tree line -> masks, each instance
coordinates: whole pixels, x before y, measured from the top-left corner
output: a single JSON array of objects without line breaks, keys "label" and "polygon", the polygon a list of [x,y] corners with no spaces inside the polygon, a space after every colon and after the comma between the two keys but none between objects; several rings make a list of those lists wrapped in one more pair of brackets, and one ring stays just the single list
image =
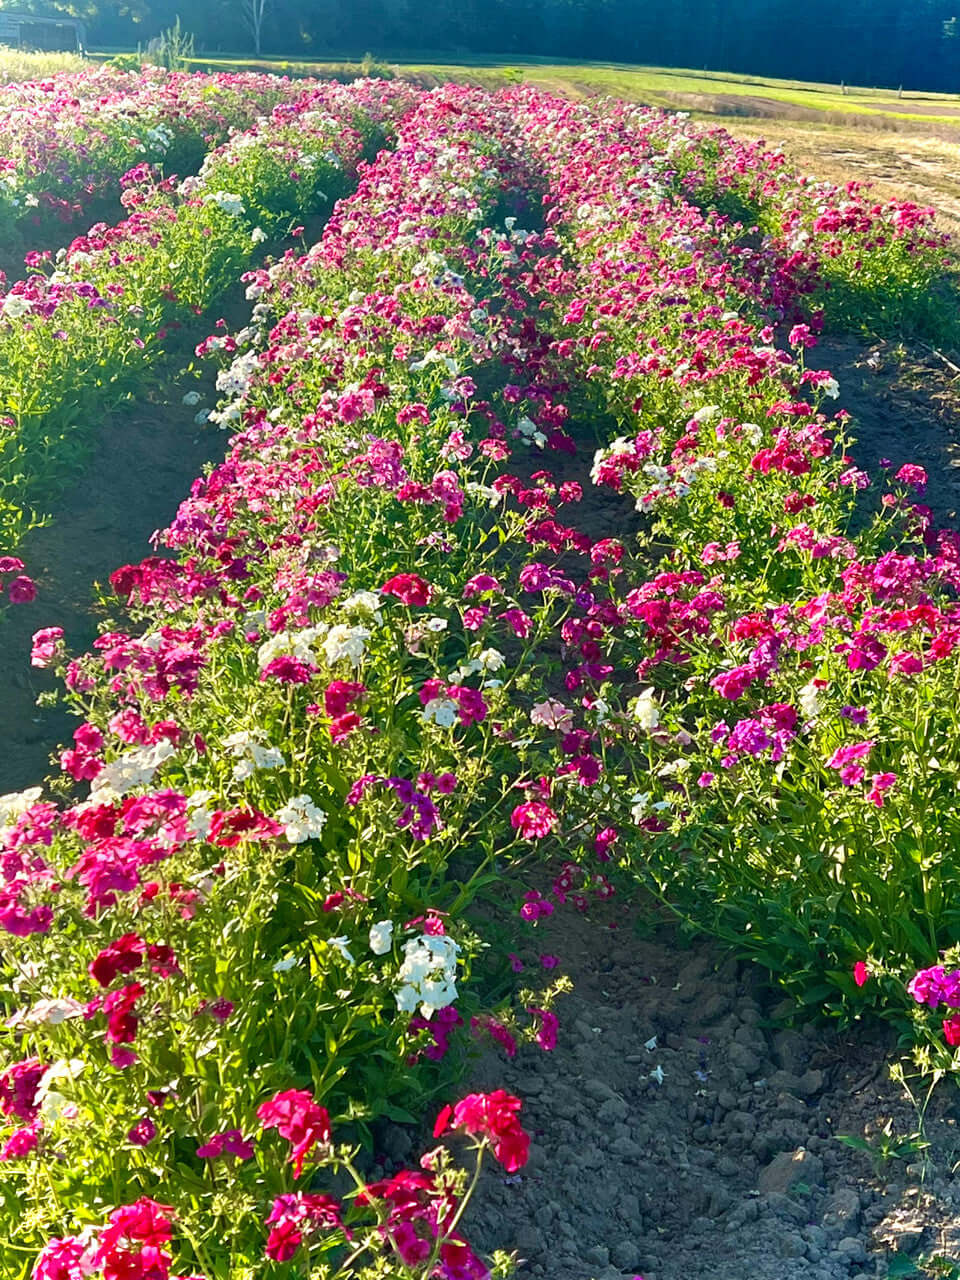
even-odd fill
[{"label": "tree line", "polygon": [[[383,58],[404,53],[432,53],[446,57],[534,55],[580,60],[610,60],[883,87],[960,91],[960,0],[809,0],[802,6],[794,0],[429,0],[265,0],[261,34],[263,52],[295,58],[357,57],[368,51]],[[185,11],[182,0],[2,0],[0,7],[66,13],[86,18],[93,47],[143,43],[181,17],[183,27],[194,35],[198,52],[236,52],[252,48],[250,10],[258,0],[198,0]]]}]

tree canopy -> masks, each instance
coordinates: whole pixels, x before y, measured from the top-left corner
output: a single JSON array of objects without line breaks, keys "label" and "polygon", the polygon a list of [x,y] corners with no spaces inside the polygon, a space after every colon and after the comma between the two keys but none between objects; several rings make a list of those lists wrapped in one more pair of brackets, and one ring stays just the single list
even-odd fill
[{"label": "tree canopy", "polygon": [[[809,0],[801,7],[792,0],[506,0],[394,0],[267,0],[262,27],[262,52],[303,58],[421,51],[447,55],[538,55],[561,58],[612,60],[852,84],[960,91],[960,0]],[[7,0],[1,7],[69,14],[86,18],[93,45],[122,46],[149,39],[181,17],[184,28],[195,35],[198,52],[251,50],[250,0],[198,0],[185,12],[180,0]]]}]

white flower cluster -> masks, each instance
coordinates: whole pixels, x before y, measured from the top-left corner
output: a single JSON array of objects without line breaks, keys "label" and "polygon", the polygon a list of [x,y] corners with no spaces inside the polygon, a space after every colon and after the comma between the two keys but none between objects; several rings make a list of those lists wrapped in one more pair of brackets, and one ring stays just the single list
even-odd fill
[{"label": "white flower cluster", "polygon": [[186,825],[188,830],[199,839],[205,839],[209,833],[212,821],[213,814],[206,806],[216,799],[213,791],[204,789],[193,792],[187,798],[187,806],[189,813]]},{"label": "white flower cluster", "polygon": [[18,1010],[7,1019],[5,1025],[9,1028],[23,1027],[31,1028],[43,1025],[54,1026],[60,1025],[63,1021],[83,1015],[86,1005],[70,997],[55,997],[38,1000],[31,1008]]},{"label": "white flower cluster", "polygon": [[137,748],[123,753],[103,767],[91,784],[90,799],[99,803],[110,802],[135,789],[149,784],[160,765],[175,754],[175,748],[168,739],[162,739],[154,744]]},{"label": "white flower cluster", "polygon": [[8,831],[25,811],[40,800],[42,795],[42,788],[37,786],[18,792],[8,793],[0,796],[0,841],[4,838]]},{"label": "white flower cluster", "polygon": [[372,952],[378,956],[386,954],[392,947],[394,924],[392,920],[385,920],[375,923],[369,930],[369,945]]},{"label": "white flower cluster", "polygon": [[[433,348],[424,355],[421,360],[409,363],[409,370],[415,372],[421,372],[431,365],[436,364],[442,364],[449,376],[456,377],[460,372],[460,367],[457,361],[451,357]],[[428,270],[428,266],[424,265],[424,271]],[[439,258],[440,263],[444,263],[443,259]]]},{"label": "white flower cluster", "polygon": [[2,304],[2,315],[9,320],[17,320],[32,310],[32,303],[21,295],[13,294],[8,294]]},{"label": "white flower cluster", "polygon": [[216,386],[219,391],[227,395],[236,397],[246,393],[259,366],[259,359],[256,351],[250,351],[237,356],[227,370],[222,370],[217,377]]},{"label": "white flower cluster", "polygon": [[147,130],[145,136],[145,143],[164,151],[168,149],[172,143],[174,138],[172,130],[167,126],[161,123]]},{"label": "white flower cluster", "polygon": [[548,697],[546,700],[533,706],[530,712],[531,723],[544,727],[568,732],[573,726],[573,716],[571,710],[558,700]]},{"label": "white flower cluster", "polygon": [[256,770],[283,767],[286,763],[285,758],[279,750],[263,743],[261,734],[257,732],[240,731],[223,740],[223,746],[233,753],[236,760],[233,770],[234,781],[242,781],[250,777]]},{"label": "white flower cluster", "polygon": [[[261,670],[278,657],[289,655],[301,662],[315,664],[317,656],[313,647],[314,642],[326,634],[327,628],[324,623],[314,627],[304,628],[298,631],[280,631],[259,646],[258,653],[258,664]],[[251,625],[255,625],[252,615],[247,620]]]},{"label": "white flower cluster", "polygon": [[287,839],[295,845],[320,836],[327,817],[326,813],[318,807],[309,794],[303,794],[291,798],[274,816],[277,821],[283,823]]},{"label": "white flower cluster", "polygon": [[373,621],[377,625],[381,625],[383,620],[381,610],[383,601],[379,593],[373,591],[361,590],[344,599],[341,604],[341,609],[347,613],[358,613]]},{"label": "white flower cluster", "polygon": [[517,425],[520,436],[528,443],[533,445],[539,448],[543,448],[546,443],[547,438],[545,434],[539,430],[534,422],[525,416],[519,420]]},{"label": "white flower cluster", "polygon": [[245,212],[245,208],[239,195],[224,191],[206,192],[203,198],[203,204],[213,204],[231,217],[239,217]]},{"label": "white flower cluster", "polygon": [[660,712],[654,696],[654,688],[646,688],[633,700],[632,715],[643,730],[650,732],[657,728],[660,722]]},{"label": "white flower cluster", "polygon": [[354,668],[359,667],[365,654],[366,642],[372,634],[368,628],[343,624],[338,624],[330,628],[323,645],[328,664],[332,666],[343,660],[348,660]]},{"label": "white flower cluster", "polygon": [[429,700],[424,706],[422,712],[422,718],[426,723],[433,722],[442,728],[451,728],[457,723],[458,715],[458,708],[456,703],[448,698],[439,697]]},{"label": "white flower cluster", "polygon": [[456,975],[458,944],[447,936],[422,935],[404,942],[405,957],[397,974],[402,985],[396,996],[398,1010],[413,1013],[419,1004],[422,1016],[429,1019],[436,1011],[453,1003],[457,1000]]}]

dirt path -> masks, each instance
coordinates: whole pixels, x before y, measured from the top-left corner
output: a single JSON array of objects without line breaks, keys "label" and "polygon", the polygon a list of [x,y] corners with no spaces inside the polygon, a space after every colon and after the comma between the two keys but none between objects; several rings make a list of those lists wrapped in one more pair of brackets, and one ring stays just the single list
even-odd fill
[{"label": "dirt path", "polygon": [[[0,619],[0,794],[36,784],[50,771],[50,754],[57,744],[69,739],[77,722],[60,707],[40,709],[35,705],[38,693],[58,687],[52,676],[29,665],[32,632],[44,626],[62,626],[70,651],[82,653],[96,636],[95,583],[107,584],[108,575],[118,566],[153,554],[149,535],[167,524],[205,462],[223,457],[224,437],[217,429],[196,427],[193,420],[198,409],[182,405],[182,394],[205,386],[192,379],[177,379],[173,370],[166,401],[141,400],[113,414],[102,427],[91,463],[65,494],[53,523],[30,534],[18,552],[38,585],[38,596],[32,603],[8,609]],[[212,389],[206,384],[206,403],[212,403]]]},{"label": "dirt path", "polygon": [[633,906],[585,918],[567,906],[533,933],[520,955],[535,970],[541,953],[556,953],[577,987],[561,1004],[561,1040],[553,1053],[522,1047],[513,1063],[488,1055],[474,1072],[472,1087],[513,1089],[525,1099],[526,1120],[534,1135],[533,1158],[521,1177],[484,1176],[470,1232],[486,1247],[517,1248],[525,1260],[518,1275],[563,1280],[799,1280],[860,1280],[887,1275],[887,1248],[955,1254],[960,1250],[960,1188],[950,1174],[960,1152],[957,1093],[945,1086],[927,1116],[928,1152],[913,1151],[879,1164],[837,1140],[840,1135],[877,1138],[889,1120],[893,1134],[907,1136],[918,1128],[915,1110],[886,1076],[893,1045],[879,1036],[790,1028],[771,1017],[777,1003],[755,970],[740,967],[707,941],[686,945],[670,925],[647,937],[652,908]]}]

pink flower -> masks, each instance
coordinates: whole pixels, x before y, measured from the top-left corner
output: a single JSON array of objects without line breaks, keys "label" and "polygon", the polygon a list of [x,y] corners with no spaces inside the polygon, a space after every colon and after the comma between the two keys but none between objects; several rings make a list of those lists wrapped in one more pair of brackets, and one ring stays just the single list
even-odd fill
[{"label": "pink flower", "polygon": [[533,839],[542,838],[550,834],[556,827],[558,820],[557,814],[547,804],[537,801],[529,801],[515,807],[511,815],[511,826],[518,831],[523,839]]},{"label": "pink flower", "polygon": [[828,767],[837,770],[842,770],[848,765],[865,758],[873,748],[874,742],[870,740],[859,743],[849,744],[837,749],[826,763]]},{"label": "pink flower", "polygon": [[49,666],[61,656],[62,650],[63,629],[59,627],[50,627],[39,630],[32,635],[31,665],[40,668],[45,668]]},{"label": "pink flower", "polygon": [[859,961],[854,964],[853,971],[854,979],[858,987],[864,986],[869,978],[869,969],[864,961]]},{"label": "pink flower", "polygon": [[331,1134],[328,1111],[317,1103],[309,1092],[300,1090],[288,1090],[279,1093],[258,1108],[257,1115],[265,1129],[276,1128],[282,1137],[287,1139],[292,1145],[290,1160],[294,1168],[294,1177],[299,1179],[305,1158],[315,1144],[326,1144],[330,1139]]},{"label": "pink flower", "polygon": [[530,1007],[527,1011],[531,1016],[540,1020],[540,1025],[536,1033],[536,1043],[545,1051],[551,1051],[557,1046],[558,1018],[554,1013],[548,1010]]},{"label": "pink flower", "polygon": [[156,1135],[156,1124],[148,1117],[142,1117],[129,1131],[127,1137],[129,1142],[135,1146],[146,1147]]},{"label": "pink flower", "polygon": [[214,1135],[203,1144],[197,1148],[196,1155],[202,1159],[217,1159],[225,1153],[233,1155],[238,1159],[243,1160],[250,1159],[254,1154],[255,1148],[252,1140],[244,1139],[240,1131],[236,1129],[230,1129]]},{"label": "pink flower", "polygon": [[8,1138],[0,1150],[0,1162],[23,1158],[34,1151],[38,1144],[41,1129],[37,1123],[15,1130]]},{"label": "pink flower", "polygon": [[32,602],[36,597],[37,589],[33,580],[25,575],[20,575],[11,582],[8,589],[9,600],[12,604],[16,604]]},{"label": "pink flower", "polygon": [[393,595],[404,604],[423,606],[429,603],[432,595],[432,588],[424,579],[414,573],[401,573],[389,579],[382,585],[381,590],[384,594]]},{"label": "pink flower", "polygon": [[867,798],[878,807],[883,807],[885,793],[894,786],[897,780],[897,775],[892,772],[874,774],[871,780],[872,784],[870,789],[867,793]]}]

